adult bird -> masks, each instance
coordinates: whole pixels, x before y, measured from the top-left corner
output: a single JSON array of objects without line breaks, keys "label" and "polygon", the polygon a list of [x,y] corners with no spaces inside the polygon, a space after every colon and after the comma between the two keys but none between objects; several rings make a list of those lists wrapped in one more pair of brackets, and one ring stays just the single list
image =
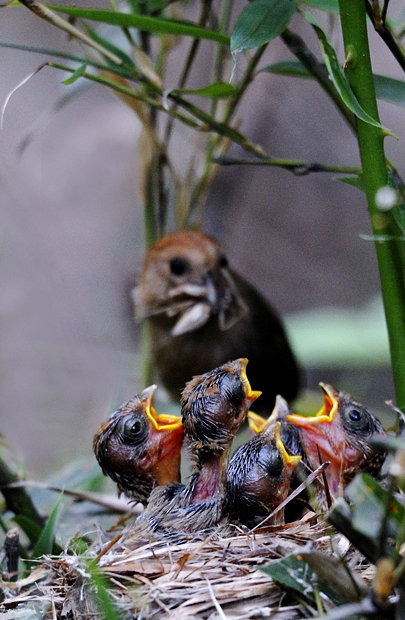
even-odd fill
[{"label": "adult bird", "polygon": [[138,521],[136,530],[140,528],[160,536],[169,536],[177,532],[199,532],[211,528],[219,523],[224,517],[225,480],[230,448],[235,434],[245,419],[250,406],[260,395],[259,391],[252,390],[246,375],[247,358],[228,362],[209,372],[195,377],[187,384],[182,393],[182,415],[185,443],[193,458],[193,469],[188,485],[172,484],[156,489],[152,492],[148,506]]},{"label": "adult bird", "polygon": [[157,414],[153,406],[153,396],[157,385],[151,385],[125,403],[102,424],[94,436],[93,446],[95,454],[104,474],[109,476],[117,484],[119,492],[123,492],[128,497],[145,504],[155,486],[180,481],[180,461],[183,432],[181,418],[166,414]]},{"label": "adult bird", "polygon": [[299,386],[299,371],[282,323],[275,311],[253,285],[248,282],[228,266],[228,260],[215,239],[199,231],[185,230],[167,235],[154,243],[146,255],[138,286],[133,291],[136,320],[147,319],[150,331],[154,364],[164,385],[176,400],[184,385],[192,376],[201,374],[219,366],[228,360],[244,357],[249,358],[249,373],[253,384],[265,394],[258,408],[268,411],[273,407],[275,396],[280,393],[289,400],[295,399]]},{"label": "adult bird", "polygon": [[289,455],[281,439],[280,432],[281,424],[278,420],[274,425],[270,425],[262,432],[238,448],[232,457],[227,468],[225,489],[226,507],[230,520],[242,523],[250,528],[257,526],[262,522],[266,525],[275,525],[284,523],[284,508],[271,517],[272,514],[288,496],[291,477],[296,467],[301,460],[301,456]]}]

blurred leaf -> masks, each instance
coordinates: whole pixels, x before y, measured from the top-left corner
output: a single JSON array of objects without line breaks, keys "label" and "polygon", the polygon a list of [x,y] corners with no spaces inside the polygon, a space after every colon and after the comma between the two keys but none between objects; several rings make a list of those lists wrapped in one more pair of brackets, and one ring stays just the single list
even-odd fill
[{"label": "blurred leaf", "polygon": [[195,89],[175,89],[171,92],[178,94],[193,94],[205,97],[214,98],[225,98],[234,95],[237,89],[232,85],[228,83],[218,82],[201,88]]},{"label": "blurred leaf", "polygon": [[402,204],[397,206],[393,208],[393,213],[395,220],[401,231],[405,234],[405,204]]},{"label": "blurred leaf", "polygon": [[405,107],[405,81],[392,78],[374,73],[374,80],[377,98],[385,100],[385,101]]},{"label": "blurred leaf", "polygon": [[70,77],[62,81],[62,84],[67,85],[74,83],[78,79],[85,73],[87,66],[87,62],[83,64],[70,76]]},{"label": "blurred leaf", "polygon": [[312,26],[316,32],[328,71],[331,79],[342,100],[349,109],[361,120],[373,126],[383,129],[382,125],[368,114],[360,105],[347,80],[338,60],[334,49],[328,40],[324,32],[311,14],[306,11],[305,16],[307,20]]},{"label": "blurred leaf", "polygon": [[229,44],[229,38],[224,34],[188,23],[157,18],[147,16],[100,9],[71,7],[54,5],[46,5],[52,10],[76,17],[123,27],[130,27],[156,34],[166,34],[190,36],[196,39],[203,39],[212,40],[227,45]]},{"label": "blurred leaf", "polygon": [[257,47],[264,44],[277,37],[286,27],[297,8],[296,3],[292,0],[284,0],[281,2],[278,0],[255,0],[246,6],[237,19],[231,37],[231,51],[236,52]]},{"label": "blurred leaf", "polygon": [[[392,78],[378,74],[373,74],[377,98],[384,100],[390,103],[405,107],[405,81]],[[294,77],[312,79],[313,76],[300,61],[283,61],[261,68],[259,72],[266,72],[283,75],[290,77]]]},{"label": "blurred leaf", "polygon": [[54,506],[40,535],[33,550],[32,556],[35,558],[39,557],[43,555],[52,553],[54,547],[55,529],[59,508],[63,498],[63,493],[61,493]]},{"label": "blurred leaf", "polygon": [[365,191],[362,175],[356,175],[358,176],[350,175],[352,176],[337,177],[339,181],[343,182],[356,188],[362,191]]},{"label": "blurred leaf", "polygon": [[95,597],[97,605],[100,611],[101,617],[105,620],[122,620],[122,611],[115,604],[108,591],[108,583],[105,577],[100,570],[94,563],[93,561],[88,562],[86,567],[87,571],[90,575],[92,584],[96,593]]},{"label": "blurred leaf", "polygon": [[361,474],[356,476],[346,489],[346,494],[347,498],[352,505],[352,527],[359,532],[377,540],[379,539],[383,522],[384,522],[386,510],[388,505],[389,512],[386,524],[386,536],[396,538],[401,527],[405,522],[405,508],[382,487],[379,482],[367,474]]},{"label": "blurred leaf", "polygon": [[16,515],[11,519],[19,525],[28,538],[31,544],[34,546],[40,537],[42,530],[40,526],[27,517],[23,515]]},{"label": "blurred leaf", "polygon": [[302,0],[297,3],[309,6],[329,12],[339,13],[339,5],[338,0]]},{"label": "blurred leaf", "polygon": [[260,568],[260,570],[269,575],[272,579],[303,596],[312,603],[315,601],[315,590],[318,589],[323,595],[327,597],[336,604],[340,604],[344,601],[332,591],[326,583],[319,581],[316,574],[309,564],[304,560],[303,556],[298,553],[289,555],[266,566]]},{"label": "blurred leaf", "polygon": [[301,552],[300,555],[311,567],[316,573],[319,579],[329,585],[340,598],[343,601],[359,601],[361,597],[366,595],[368,591],[368,584],[353,572],[352,573],[348,567],[344,566],[343,561],[336,557],[331,555],[317,551]]}]

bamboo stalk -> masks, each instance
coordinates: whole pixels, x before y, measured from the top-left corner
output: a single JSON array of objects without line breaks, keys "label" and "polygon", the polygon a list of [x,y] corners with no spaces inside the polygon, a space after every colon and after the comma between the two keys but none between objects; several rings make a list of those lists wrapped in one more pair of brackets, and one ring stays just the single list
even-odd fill
[{"label": "bamboo stalk", "polygon": [[[380,129],[357,118],[357,135],[369,212],[373,232],[380,275],[383,300],[389,339],[393,374],[398,408],[405,412],[405,292],[404,279],[399,242],[400,233],[391,211],[381,211],[378,207],[376,200],[377,191],[388,184],[388,174],[383,142],[385,133]],[[379,119],[372,72],[367,31],[365,1],[361,0],[339,0],[343,36],[347,60],[347,73],[350,84],[360,104],[367,113],[378,121]]]}]

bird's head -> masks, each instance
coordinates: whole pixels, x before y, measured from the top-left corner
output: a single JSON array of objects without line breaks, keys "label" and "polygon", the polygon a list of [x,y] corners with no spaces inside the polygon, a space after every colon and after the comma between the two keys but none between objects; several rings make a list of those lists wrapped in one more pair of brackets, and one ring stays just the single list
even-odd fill
[{"label": "bird's head", "polygon": [[156,388],[153,384],[124,404],[101,425],[94,438],[93,446],[96,457],[104,473],[116,482],[120,491],[141,501],[146,501],[154,485],[166,484],[179,479],[180,454],[183,435],[182,423],[179,417],[166,414],[157,414],[153,406],[153,396]]},{"label": "bird's head", "polygon": [[154,316],[164,316],[172,320],[171,335],[178,336],[202,327],[212,315],[217,315],[220,329],[226,330],[238,321],[248,310],[238,293],[228,266],[227,260],[216,241],[211,237],[199,231],[186,230],[169,234],[155,242],[147,253],[138,286],[133,290],[136,319],[141,319]]},{"label": "bird's head", "polygon": [[186,386],[182,393],[182,413],[184,433],[192,444],[194,449],[219,453],[229,446],[235,434],[245,419],[249,408],[254,401],[260,396],[261,392],[252,390],[246,374],[247,358],[239,358],[202,375],[194,377]]},{"label": "bird's head", "polygon": [[318,413],[314,416],[307,417],[296,414],[287,415],[287,419],[294,425],[299,427],[301,442],[309,461],[313,466],[317,466],[320,460],[332,463],[326,472],[330,483],[332,495],[336,496],[339,484],[347,480],[359,471],[367,471],[374,474],[380,469],[386,453],[369,442],[374,436],[385,433],[381,423],[361,404],[348,394],[344,392],[337,392],[331,385],[320,383],[323,396],[323,403]]}]

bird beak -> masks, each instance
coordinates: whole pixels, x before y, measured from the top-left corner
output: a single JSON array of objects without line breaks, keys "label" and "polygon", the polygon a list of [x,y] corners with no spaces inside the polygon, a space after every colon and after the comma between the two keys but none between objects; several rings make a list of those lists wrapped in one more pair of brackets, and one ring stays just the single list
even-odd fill
[{"label": "bird beak", "polygon": [[250,401],[251,405],[262,393],[261,391],[253,390],[251,388],[250,383],[247,377],[246,372],[246,367],[248,363],[248,358],[241,358],[237,361],[239,361],[241,365],[241,372],[240,376],[243,383],[245,387],[246,395],[246,399]]},{"label": "bird beak", "polygon": [[257,414],[252,411],[248,411],[247,417],[248,417],[249,428],[251,432],[255,435],[262,433],[265,429],[268,421],[263,417]]},{"label": "bird beak", "polygon": [[157,431],[173,431],[182,429],[182,421],[180,417],[168,414],[157,414],[153,406],[153,396],[157,386],[155,385],[151,385],[143,390],[141,394],[141,399],[144,405],[146,415]]},{"label": "bird beak", "polygon": [[319,424],[326,423],[331,424],[333,421],[338,408],[338,394],[332,386],[321,382],[319,385],[323,393],[324,402],[318,413],[314,416],[303,416],[296,414],[287,415],[286,418],[296,426],[307,428],[314,423]]},{"label": "bird beak", "polygon": [[289,455],[282,441],[280,432],[281,430],[281,423],[277,422],[275,426],[274,435],[276,441],[276,445],[283,459],[284,466],[290,468],[295,468],[300,461],[302,457],[297,455]]},{"label": "bird beak", "polygon": [[250,431],[255,435],[259,434],[268,428],[273,422],[281,419],[282,417],[285,418],[289,411],[288,403],[281,395],[277,395],[275,405],[272,412],[270,416],[266,419],[259,415],[251,411],[248,412],[248,420]]}]

